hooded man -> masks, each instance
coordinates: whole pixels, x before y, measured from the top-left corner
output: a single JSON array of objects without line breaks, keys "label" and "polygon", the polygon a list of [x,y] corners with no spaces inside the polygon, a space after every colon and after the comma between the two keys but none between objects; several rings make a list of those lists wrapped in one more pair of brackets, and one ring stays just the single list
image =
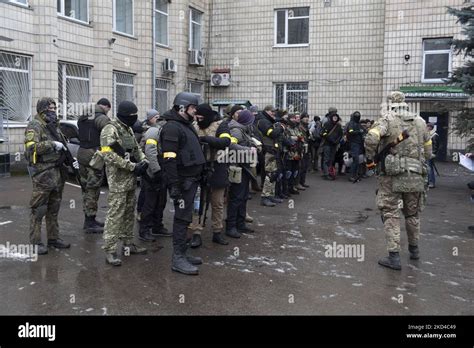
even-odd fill
[{"label": "hooded man", "polygon": [[244,154],[244,156],[234,156],[235,160],[230,170],[237,175],[230,175],[236,179],[231,184],[229,190],[226,225],[226,235],[232,238],[240,238],[242,233],[252,233],[255,231],[246,225],[246,219],[247,213],[246,209],[249,192],[249,186],[252,174],[250,168],[252,164],[257,164],[252,162],[257,160],[257,150],[253,143],[250,128],[253,124],[255,120],[255,116],[248,110],[236,109],[232,114],[232,119],[229,123],[229,127],[231,136],[237,144],[231,150],[238,154]]},{"label": "hooded man", "polygon": [[364,136],[365,132],[364,128],[360,125],[361,116],[360,112],[356,111],[351,115],[351,119],[346,128],[346,133],[347,141],[349,142],[350,152],[352,158],[351,171],[351,176],[348,181],[355,182],[359,180],[359,157],[363,152]]},{"label": "hooded man", "polygon": [[[68,172],[64,164],[66,145],[66,139],[59,129],[59,124],[56,112],[57,108],[55,101],[51,98],[41,98],[37,104],[37,115],[29,123],[25,131],[25,155],[29,163],[28,169],[32,180],[33,188],[30,203],[31,212],[30,217],[30,228],[29,235],[31,244],[37,246],[37,254],[42,255],[48,253],[47,246],[64,249],[71,246],[59,238],[58,217],[64,185]],[[41,229],[43,217],[45,217],[48,243],[46,247],[41,240]]]},{"label": "hooded man", "polygon": [[[204,154],[206,159],[205,174],[205,179],[201,183],[201,198],[205,198],[200,204],[200,211],[206,214],[204,210],[210,203],[212,211],[212,220],[211,226],[213,234],[212,241],[217,244],[224,245],[228,245],[228,241],[223,236],[224,224],[223,226],[224,216],[225,191],[229,184],[228,179],[228,164],[220,158],[223,151],[231,145],[231,137],[228,123],[223,121],[217,112],[213,110],[209,104],[200,104],[196,109],[196,117],[197,121],[194,126],[204,150]],[[194,229],[190,247],[197,248],[201,246],[202,242],[200,229]]]},{"label": "hooded man", "polygon": [[[322,177],[326,180],[335,180],[335,173],[334,162],[337,148],[343,136],[343,132],[342,127],[340,123],[340,116],[336,113],[330,113],[329,119],[324,125],[322,129],[323,162],[323,173]],[[330,169],[332,174],[329,176]]]}]

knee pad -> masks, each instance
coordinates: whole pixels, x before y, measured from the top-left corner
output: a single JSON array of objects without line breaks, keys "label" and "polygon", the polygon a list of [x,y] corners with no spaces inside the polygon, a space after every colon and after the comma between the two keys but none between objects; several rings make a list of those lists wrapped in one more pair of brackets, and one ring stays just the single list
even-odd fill
[{"label": "knee pad", "polygon": [[286,171],[285,177],[287,180],[291,178],[292,176],[292,172],[290,171]]},{"label": "knee pad", "polygon": [[298,176],[299,172],[297,169],[293,174],[293,177],[296,178]]}]

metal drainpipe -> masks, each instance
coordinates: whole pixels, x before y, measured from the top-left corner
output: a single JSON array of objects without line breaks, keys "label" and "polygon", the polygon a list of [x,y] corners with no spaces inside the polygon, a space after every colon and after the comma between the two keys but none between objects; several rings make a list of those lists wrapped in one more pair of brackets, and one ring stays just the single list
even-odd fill
[{"label": "metal drainpipe", "polygon": [[156,64],[156,34],[155,30],[156,22],[156,18],[155,14],[156,8],[156,1],[153,0],[152,13],[152,104],[151,108],[154,109],[156,108],[156,71],[157,73]]}]

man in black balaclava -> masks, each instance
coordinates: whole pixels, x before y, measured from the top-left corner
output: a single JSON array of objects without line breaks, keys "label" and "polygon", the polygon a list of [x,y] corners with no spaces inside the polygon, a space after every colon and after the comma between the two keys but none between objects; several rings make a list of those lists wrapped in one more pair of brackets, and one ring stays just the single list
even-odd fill
[{"label": "man in black balaclava", "polygon": [[108,210],[104,230],[104,249],[106,253],[106,262],[114,266],[121,266],[121,261],[117,256],[117,250],[118,242],[122,239],[124,255],[137,254],[146,254],[146,249],[133,244],[133,236],[135,201],[135,191],[137,184],[136,177],[146,173],[148,163],[134,136],[131,126],[136,122],[138,109],[134,103],[125,100],[118,107],[117,119],[112,121],[102,129],[100,141],[101,150],[106,166],[106,170],[109,187]]},{"label": "man in black balaclava", "polygon": [[359,170],[359,157],[363,152],[364,135],[365,131],[360,123],[361,116],[360,112],[356,111],[351,115],[351,119],[346,128],[346,136],[348,141],[350,145],[350,151],[352,159],[351,172],[351,176],[348,181],[356,182],[359,178],[358,172]]},{"label": "man in black balaclava", "polygon": [[[221,119],[216,111],[212,110],[211,106],[207,104],[200,104],[196,109],[196,117],[197,121],[194,127],[199,137],[206,160],[205,170],[201,184],[201,196],[205,199],[200,203],[201,212],[205,205],[211,204],[212,212],[212,222],[213,242],[222,245],[227,245],[228,243],[222,235],[223,229],[225,190],[229,186],[228,175],[228,164],[223,159],[224,150],[231,145],[231,138],[228,123]],[[190,248],[197,248],[202,245],[201,232],[201,228],[197,215],[192,218],[198,221],[190,226],[193,232]]]}]

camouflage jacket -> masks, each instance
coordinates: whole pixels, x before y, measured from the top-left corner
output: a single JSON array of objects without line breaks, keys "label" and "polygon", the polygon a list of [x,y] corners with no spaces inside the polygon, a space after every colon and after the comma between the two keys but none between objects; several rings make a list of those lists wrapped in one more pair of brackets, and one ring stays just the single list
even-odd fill
[{"label": "camouflage jacket", "polygon": [[[55,150],[54,142],[56,140],[48,129],[47,124],[44,120],[41,115],[36,115],[32,121],[30,121],[25,130],[25,156],[29,163],[30,168],[33,170],[33,175],[43,172],[49,169],[60,167],[61,153]],[[62,142],[65,144],[68,142],[57,126],[56,130]]]},{"label": "camouflage jacket", "polygon": [[292,126],[288,127],[288,131],[291,137],[291,138],[295,143],[295,145],[290,147],[288,155],[290,160],[297,160],[301,159],[302,152],[303,148],[303,143],[301,140],[304,136],[299,126],[291,127]]},{"label": "camouflage jacket", "polygon": [[418,161],[423,164],[431,158],[432,150],[432,144],[430,136],[427,130],[425,121],[419,116],[410,112],[406,109],[395,108],[383,115],[368,132],[365,138],[365,146],[367,158],[374,159],[376,153],[382,151],[386,145],[395,141],[404,130],[408,130],[409,138],[399,144],[392,149],[391,153],[398,156],[403,159],[413,159]]},{"label": "camouflage jacket", "polygon": [[[135,164],[145,159],[145,155],[139,146],[136,140],[132,129],[118,120],[113,120],[102,129],[101,136],[101,152],[103,155],[106,166],[106,171],[110,192],[124,192],[136,189],[137,180],[133,172]],[[126,152],[124,158],[117,153],[112,148],[118,145]]]}]

